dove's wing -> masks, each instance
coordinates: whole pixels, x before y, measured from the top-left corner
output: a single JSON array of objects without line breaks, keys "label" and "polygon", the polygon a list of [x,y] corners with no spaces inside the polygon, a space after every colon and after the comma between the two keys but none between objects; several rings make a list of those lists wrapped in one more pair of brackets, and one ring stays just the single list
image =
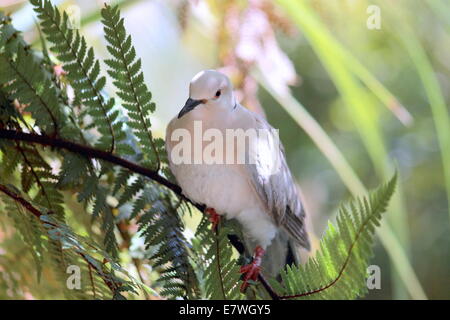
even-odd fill
[{"label": "dove's wing", "polygon": [[251,113],[254,118],[253,126],[257,128],[270,133],[269,139],[258,139],[257,149],[250,148],[250,157],[253,161],[243,166],[250,181],[261,201],[277,225],[281,226],[295,241],[303,247],[309,250],[310,246],[308,237],[305,226],[305,212],[290,171],[287,165],[283,147],[277,137],[274,130],[263,118],[258,115]]}]

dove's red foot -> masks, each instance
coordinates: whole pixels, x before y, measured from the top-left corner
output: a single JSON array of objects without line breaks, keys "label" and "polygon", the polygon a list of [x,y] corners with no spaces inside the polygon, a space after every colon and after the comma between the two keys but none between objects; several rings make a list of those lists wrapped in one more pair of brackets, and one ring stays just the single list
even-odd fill
[{"label": "dove's red foot", "polygon": [[265,251],[259,245],[255,248],[253,260],[250,264],[242,266],[240,269],[240,273],[244,274],[243,275],[243,282],[241,286],[241,292],[245,291],[249,285],[248,281],[250,280],[255,281],[257,280],[261,269],[261,263],[263,254],[264,255]]},{"label": "dove's red foot", "polygon": [[209,215],[209,220],[212,224],[212,229],[215,230],[216,230],[218,224],[220,220],[220,215],[215,211],[216,210],[212,208],[208,208],[204,211]]}]

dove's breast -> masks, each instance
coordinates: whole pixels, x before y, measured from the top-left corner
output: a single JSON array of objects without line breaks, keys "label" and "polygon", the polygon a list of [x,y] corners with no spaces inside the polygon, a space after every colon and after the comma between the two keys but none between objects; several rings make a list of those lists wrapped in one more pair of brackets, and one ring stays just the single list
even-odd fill
[{"label": "dove's breast", "polygon": [[243,210],[249,208],[259,207],[258,201],[249,184],[239,171],[235,165],[217,164],[187,164],[173,165],[172,163],[171,168],[184,194],[193,201],[203,204],[215,209],[220,215],[227,214],[227,218],[233,218]]},{"label": "dove's breast", "polygon": [[271,243],[277,232],[277,228],[269,216],[264,210],[261,205],[257,196],[247,181],[241,174],[236,165],[175,165],[171,164],[171,169],[176,177],[179,184],[186,196],[197,203],[204,204],[208,207],[215,209],[218,214],[225,215],[227,219],[236,218],[248,233],[250,237],[259,242],[264,248]]}]

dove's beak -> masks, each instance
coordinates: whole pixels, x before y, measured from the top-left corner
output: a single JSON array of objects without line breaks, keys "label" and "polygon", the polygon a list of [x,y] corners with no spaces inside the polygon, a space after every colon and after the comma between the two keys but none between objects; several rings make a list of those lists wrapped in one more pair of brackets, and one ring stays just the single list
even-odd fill
[{"label": "dove's beak", "polygon": [[204,103],[204,100],[196,100],[189,98],[188,99],[185,104],[181,111],[179,112],[178,117],[179,118],[180,118],[184,115],[192,110],[197,106],[202,103]]}]

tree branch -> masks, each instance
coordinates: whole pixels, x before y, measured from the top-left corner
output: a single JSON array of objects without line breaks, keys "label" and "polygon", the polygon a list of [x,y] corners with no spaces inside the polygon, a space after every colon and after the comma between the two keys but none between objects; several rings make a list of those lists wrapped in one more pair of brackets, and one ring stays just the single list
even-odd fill
[{"label": "tree branch", "polygon": [[143,175],[163,185],[171,190],[176,194],[197,207],[198,209],[203,210],[204,206],[195,203],[183,195],[181,188],[177,185],[171,182],[162,176],[156,171],[146,168],[122,158],[119,157],[109,152],[107,152],[59,138],[36,134],[22,132],[14,130],[0,129],[0,138],[15,141],[21,141],[27,143],[33,143],[67,150],[71,152],[76,153],[89,158],[103,160],[115,164],[128,169],[133,172]]},{"label": "tree branch", "polygon": [[[112,163],[128,169],[133,172],[140,174],[149,178],[168,188],[180,197],[193,205],[202,212],[205,210],[205,205],[199,204],[194,202],[182,194],[182,189],[177,185],[171,182],[162,176],[156,171],[146,168],[110,153],[90,147],[59,138],[7,129],[0,129],[0,139],[4,139],[29,143],[39,144],[43,146],[48,146],[65,150],[82,155],[91,159],[98,159]],[[266,290],[273,299],[279,299],[279,295],[273,290],[264,277],[260,273],[259,279]],[[229,240],[233,246],[237,249],[241,255],[244,251],[244,247],[242,243],[236,236],[232,236]],[[5,191],[0,189],[0,191]]]}]

